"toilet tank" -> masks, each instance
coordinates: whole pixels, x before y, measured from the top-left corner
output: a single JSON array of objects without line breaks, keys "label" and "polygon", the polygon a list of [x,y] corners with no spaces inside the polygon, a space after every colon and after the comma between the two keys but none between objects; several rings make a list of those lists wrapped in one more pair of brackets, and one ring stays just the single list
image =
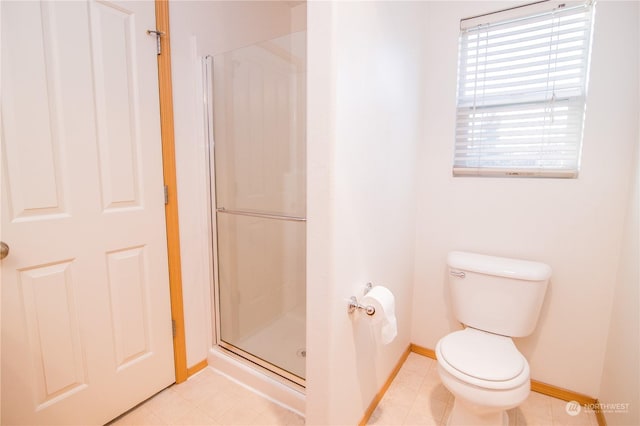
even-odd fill
[{"label": "toilet tank", "polygon": [[467,326],[497,334],[514,337],[523,337],[533,333],[539,316],[548,282],[551,275],[551,268],[544,263],[455,251],[449,253],[447,261],[453,309],[457,319]]}]

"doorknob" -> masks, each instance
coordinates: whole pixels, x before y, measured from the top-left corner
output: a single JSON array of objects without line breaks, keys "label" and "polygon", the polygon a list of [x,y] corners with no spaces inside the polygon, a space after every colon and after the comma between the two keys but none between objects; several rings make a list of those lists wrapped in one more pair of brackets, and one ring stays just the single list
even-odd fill
[{"label": "doorknob", "polygon": [[0,242],[0,260],[6,258],[9,253],[9,247],[6,243],[2,242]]}]

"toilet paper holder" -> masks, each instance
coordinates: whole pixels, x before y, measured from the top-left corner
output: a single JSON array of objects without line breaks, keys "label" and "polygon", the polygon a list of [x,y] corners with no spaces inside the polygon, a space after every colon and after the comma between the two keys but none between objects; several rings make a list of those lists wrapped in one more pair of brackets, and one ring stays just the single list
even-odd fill
[{"label": "toilet paper holder", "polygon": [[[368,305],[364,305],[358,302],[356,296],[351,296],[348,303],[348,313],[350,314],[354,312],[358,309],[365,311],[367,315],[372,316],[374,315],[376,311],[374,306]],[[370,282],[366,284],[364,292],[365,296],[372,288],[374,286]]]}]

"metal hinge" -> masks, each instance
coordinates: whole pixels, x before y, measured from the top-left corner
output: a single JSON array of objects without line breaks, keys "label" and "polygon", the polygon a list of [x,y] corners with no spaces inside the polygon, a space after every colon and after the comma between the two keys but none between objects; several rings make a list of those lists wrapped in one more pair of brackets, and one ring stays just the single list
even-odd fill
[{"label": "metal hinge", "polygon": [[168,187],[166,184],[164,187],[164,204],[167,205],[169,201],[168,188]]},{"label": "metal hinge", "polygon": [[157,52],[157,56],[161,54],[161,37],[166,34],[165,33],[161,31],[155,30],[148,30],[145,32],[149,35],[155,35],[156,39]]},{"label": "metal hinge", "polygon": [[175,338],[176,336],[176,322],[173,318],[171,321],[172,325],[172,337]]}]

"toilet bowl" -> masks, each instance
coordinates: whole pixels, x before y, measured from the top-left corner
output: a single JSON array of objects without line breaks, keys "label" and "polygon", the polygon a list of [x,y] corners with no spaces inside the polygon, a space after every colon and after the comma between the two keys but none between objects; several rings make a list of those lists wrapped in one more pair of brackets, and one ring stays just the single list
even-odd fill
[{"label": "toilet bowl", "polygon": [[466,327],[462,330],[455,331],[441,338],[436,345],[438,372],[443,384],[454,395],[454,404],[448,419],[447,425],[484,426],[509,425],[506,411],[519,405],[526,400],[530,392],[530,371],[528,362],[515,346],[512,337],[523,337],[532,333],[536,325],[552,269],[544,263],[461,252],[450,252],[447,259],[452,306],[455,317]]},{"label": "toilet bowl", "polygon": [[508,419],[506,411],[519,405],[526,400],[530,392],[530,372],[528,363],[522,354],[518,351],[510,338],[469,328],[448,335],[439,341],[436,347],[436,354],[438,362],[438,372],[444,386],[454,394],[454,406],[447,422],[451,425],[508,425]]}]

